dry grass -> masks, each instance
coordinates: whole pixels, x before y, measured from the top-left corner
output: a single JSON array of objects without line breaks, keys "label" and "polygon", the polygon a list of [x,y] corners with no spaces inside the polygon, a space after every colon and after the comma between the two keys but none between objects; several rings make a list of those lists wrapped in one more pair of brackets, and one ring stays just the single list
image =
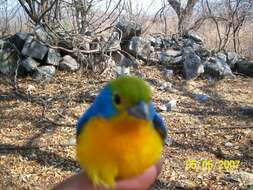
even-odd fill
[{"label": "dry grass", "polygon": [[[161,76],[159,68],[153,67],[141,66],[137,72],[144,72],[146,80],[154,82],[154,100],[156,106],[175,98],[179,104],[174,112],[164,112],[160,113],[165,119],[169,135],[172,140],[172,145],[165,148],[164,154],[165,159],[162,172],[153,189],[181,189],[187,189],[201,187],[212,189],[227,189],[243,187],[244,183],[229,181],[224,178],[225,172],[221,171],[203,172],[185,171],[184,161],[188,159],[210,159],[216,162],[223,159],[236,160],[241,160],[240,171],[253,171],[252,143],[253,133],[252,128],[241,129],[241,127],[249,126],[253,127],[253,119],[240,114],[238,107],[242,105],[253,105],[252,93],[253,93],[252,79],[239,77],[235,80],[225,80],[214,82],[200,80],[189,83],[174,78],[171,82],[174,90],[168,91],[157,90],[159,86],[166,81]],[[78,73],[74,74],[59,72],[54,80],[50,82],[37,83],[28,78],[17,79],[20,89],[34,96],[38,96],[47,99],[46,104],[39,101],[35,102],[18,98],[14,94],[10,84],[4,79],[0,79],[0,136],[1,140],[0,147],[0,189],[39,189],[43,190],[48,189],[65,178],[79,171],[78,165],[75,161],[75,147],[67,145],[69,139],[75,135],[75,122],[84,109],[88,107],[96,92],[112,77],[98,76]],[[201,91],[207,93],[210,97],[208,101],[200,104],[193,99],[192,92]],[[227,142],[231,142],[234,146],[227,148],[223,145]],[[27,91],[28,85],[33,85],[36,90]],[[220,129],[223,127],[237,127],[232,129]]]}]

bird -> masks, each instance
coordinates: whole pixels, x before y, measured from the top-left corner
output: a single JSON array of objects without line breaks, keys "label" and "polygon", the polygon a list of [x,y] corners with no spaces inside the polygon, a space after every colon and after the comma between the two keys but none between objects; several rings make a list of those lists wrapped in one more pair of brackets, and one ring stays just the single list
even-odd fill
[{"label": "bird", "polygon": [[121,76],[108,82],[102,89],[86,112],[85,111],[77,121],[76,130],[76,154],[77,160],[95,187],[100,186],[108,188],[114,188],[116,179],[126,179],[140,174],[159,160],[160,160],[163,148],[167,135],[167,130],[163,120],[159,114],[155,111],[150,86],[144,80],[134,76]]}]

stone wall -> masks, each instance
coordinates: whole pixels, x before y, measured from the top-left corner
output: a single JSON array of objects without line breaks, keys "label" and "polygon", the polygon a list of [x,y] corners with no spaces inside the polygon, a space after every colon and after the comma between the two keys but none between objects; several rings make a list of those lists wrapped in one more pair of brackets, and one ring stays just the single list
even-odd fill
[{"label": "stone wall", "polygon": [[[241,56],[233,52],[215,52],[206,48],[204,43],[200,36],[191,31],[182,36],[172,35],[173,36],[155,35],[145,38],[141,36],[142,32],[141,26],[133,21],[124,20],[120,20],[116,25],[109,38],[93,37],[91,33],[87,33],[80,37],[84,39],[90,39],[90,40],[80,43],[74,49],[73,40],[59,40],[58,46],[54,46],[50,45],[52,40],[44,30],[40,27],[35,27],[34,34],[20,32],[6,39],[0,39],[0,73],[7,75],[12,75],[17,70],[20,75],[27,74],[32,75],[34,79],[39,80],[46,78],[51,79],[59,69],[73,72],[78,70],[82,67],[91,68],[89,63],[101,64],[101,59],[96,58],[100,55],[104,55],[102,62],[107,62],[109,61],[118,75],[130,74],[130,67],[136,64],[141,60],[145,63],[154,65],[158,64],[164,66],[165,70],[164,73],[167,77],[171,77],[175,73],[181,73],[186,80],[192,80],[202,76],[209,78],[221,79],[227,77],[232,79],[235,78],[235,73],[239,73],[253,77],[253,62],[242,58]],[[80,55],[87,61],[80,61]],[[107,63],[104,65],[109,66]]]}]

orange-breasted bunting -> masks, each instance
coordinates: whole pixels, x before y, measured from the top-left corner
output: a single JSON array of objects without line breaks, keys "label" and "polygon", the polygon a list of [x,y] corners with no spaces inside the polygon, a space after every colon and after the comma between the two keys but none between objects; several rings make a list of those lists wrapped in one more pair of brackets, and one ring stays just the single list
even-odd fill
[{"label": "orange-breasted bunting", "polygon": [[76,152],[79,163],[95,186],[100,185],[107,187],[114,188],[116,178],[125,179],[139,174],[159,160],[167,133],[163,120],[155,111],[151,96],[151,90],[148,84],[141,79],[133,76],[123,76],[109,82],[101,91],[87,111],[81,116],[77,124],[77,145]]}]

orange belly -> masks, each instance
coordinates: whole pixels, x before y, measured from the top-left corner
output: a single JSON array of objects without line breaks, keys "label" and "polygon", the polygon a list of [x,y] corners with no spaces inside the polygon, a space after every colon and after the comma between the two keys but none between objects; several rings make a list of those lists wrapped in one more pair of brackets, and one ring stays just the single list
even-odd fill
[{"label": "orange belly", "polygon": [[91,119],[87,122],[77,140],[77,158],[80,164],[95,185],[102,185],[108,187],[113,187],[116,178],[127,178],[141,173],[161,158],[162,146],[162,141],[159,135],[152,126],[150,122],[122,114],[121,116],[118,116],[111,119],[95,118]]}]

